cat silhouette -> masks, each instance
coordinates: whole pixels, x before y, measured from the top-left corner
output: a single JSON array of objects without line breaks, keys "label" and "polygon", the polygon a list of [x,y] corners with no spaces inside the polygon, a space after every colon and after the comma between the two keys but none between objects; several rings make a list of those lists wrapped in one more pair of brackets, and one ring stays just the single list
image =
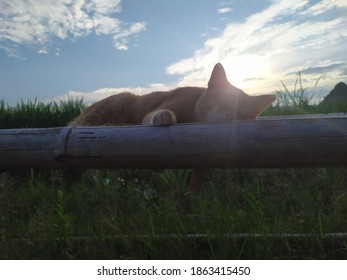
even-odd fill
[{"label": "cat silhouette", "polygon": [[[255,120],[260,113],[277,98],[273,95],[269,95],[251,96],[229,83],[224,69],[221,63],[217,63],[212,71],[207,88],[199,87],[182,87],[169,91],[159,91],[140,96],[127,92],[122,93],[108,97],[90,106],[73,121],[69,124],[72,126],[90,126],[111,125],[115,126],[126,125],[138,125],[142,124],[158,126],[165,126],[180,123],[211,122],[237,120]],[[190,189],[193,195],[200,193],[206,169],[194,169],[190,183]]]}]

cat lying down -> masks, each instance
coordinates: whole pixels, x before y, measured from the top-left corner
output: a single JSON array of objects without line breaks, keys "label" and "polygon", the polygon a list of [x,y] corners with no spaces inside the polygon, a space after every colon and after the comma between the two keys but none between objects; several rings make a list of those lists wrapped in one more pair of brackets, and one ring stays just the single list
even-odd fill
[{"label": "cat lying down", "polygon": [[[222,64],[217,63],[212,72],[207,88],[197,87],[183,87],[168,91],[163,91],[153,92],[146,95],[139,96],[126,92],[111,96],[100,101],[90,106],[73,121],[69,124],[72,126],[133,125],[146,124],[158,126],[166,126],[181,123],[208,122],[238,120],[255,120],[258,115],[275,100],[275,95],[270,95],[250,96],[229,83]],[[192,194],[196,194],[200,193],[206,169],[194,169],[190,183],[190,190]]]}]

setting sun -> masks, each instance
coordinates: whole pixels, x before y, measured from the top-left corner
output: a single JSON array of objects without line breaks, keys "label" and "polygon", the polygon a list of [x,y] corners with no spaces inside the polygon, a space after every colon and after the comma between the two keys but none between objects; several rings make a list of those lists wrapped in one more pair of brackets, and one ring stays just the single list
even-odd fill
[{"label": "setting sun", "polygon": [[226,69],[226,73],[228,73],[228,78],[231,83],[240,88],[245,87],[247,82],[253,79],[258,79],[262,78],[265,74],[266,69],[264,67],[265,63],[265,59],[263,57],[254,55],[240,55],[242,56],[233,57],[229,59],[226,59],[224,64]]}]

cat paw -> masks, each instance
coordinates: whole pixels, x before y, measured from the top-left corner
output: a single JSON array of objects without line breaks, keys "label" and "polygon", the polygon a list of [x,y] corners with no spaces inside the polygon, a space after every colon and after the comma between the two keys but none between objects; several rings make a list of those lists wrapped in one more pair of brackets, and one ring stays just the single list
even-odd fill
[{"label": "cat paw", "polygon": [[175,114],[171,110],[165,109],[161,109],[153,113],[151,120],[151,124],[155,126],[165,126],[170,125],[178,123],[177,122]]}]

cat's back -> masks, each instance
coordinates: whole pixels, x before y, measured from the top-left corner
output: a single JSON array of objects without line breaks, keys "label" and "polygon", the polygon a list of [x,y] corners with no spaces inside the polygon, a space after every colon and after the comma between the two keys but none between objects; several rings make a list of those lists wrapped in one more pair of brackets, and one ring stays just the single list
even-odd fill
[{"label": "cat's back", "polygon": [[143,95],[138,95],[128,92],[113,95],[97,102],[90,106],[75,119],[70,125],[82,125],[86,126],[105,125],[124,125],[141,124],[143,118],[151,111],[162,108],[173,110],[177,116],[179,122],[189,122],[194,121],[193,113],[195,106],[197,100],[204,90],[203,88],[193,87],[183,87],[168,91],[158,91]]},{"label": "cat's back", "polygon": [[97,125],[119,125],[123,124],[127,122],[125,114],[126,107],[133,103],[137,96],[133,94],[128,92],[122,93],[110,96],[99,101],[86,108],[75,120],[70,123],[70,125],[94,126]]},{"label": "cat's back", "polygon": [[163,103],[160,108],[165,108],[169,109],[175,113],[177,121],[177,123],[186,123],[197,122],[196,109],[196,105],[201,96],[203,95],[206,89],[201,87],[181,87],[183,88],[178,88],[170,92],[166,99]]}]

